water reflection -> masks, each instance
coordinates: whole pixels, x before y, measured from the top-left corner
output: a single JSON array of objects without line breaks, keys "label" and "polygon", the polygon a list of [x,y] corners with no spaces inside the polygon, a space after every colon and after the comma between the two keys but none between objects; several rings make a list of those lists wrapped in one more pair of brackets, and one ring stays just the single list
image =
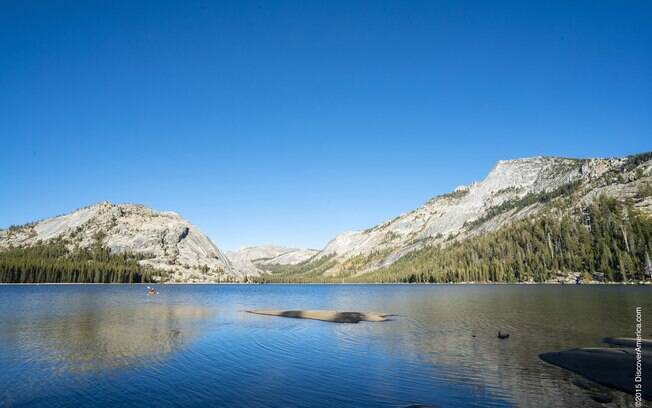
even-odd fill
[{"label": "water reflection", "polygon": [[[573,375],[539,360],[540,352],[599,345],[603,336],[627,336],[631,333],[634,306],[652,311],[650,288],[624,287],[428,286],[256,286],[177,286],[161,288],[161,296],[147,297],[140,286],[0,287],[0,384],[6,385],[4,393],[0,390],[0,405],[18,404],[55,406],[88,405],[238,406],[283,407],[288,406],[399,407],[415,404],[446,406],[527,406],[531,407],[600,406],[572,383]],[[331,309],[347,311],[373,311],[397,314],[390,322],[347,324],[251,315],[243,310],[265,308],[292,309]],[[617,400],[610,406],[630,406],[632,397],[614,391]],[[512,334],[508,340],[497,340],[498,330]]]},{"label": "water reflection", "polygon": [[[573,384],[574,375],[542,362],[537,355],[546,350],[562,350],[577,347],[601,346],[603,336],[625,336],[631,332],[634,306],[639,305],[648,310],[652,307],[649,288],[607,288],[495,286],[451,286],[434,289],[428,287],[412,288],[410,297],[384,298],[385,305],[404,315],[391,324],[369,327],[372,331],[381,333],[375,336],[385,353],[398,357],[408,355],[410,360],[419,361],[439,368],[438,375],[453,383],[464,384],[473,383],[476,395],[512,401],[516,406],[601,406]],[[628,395],[614,390],[614,406],[631,406],[633,399]],[[365,339],[346,329],[347,341],[365,342]],[[496,334],[500,331],[511,333],[510,339],[500,340]]]},{"label": "water reflection", "polygon": [[77,372],[98,371],[131,365],[158,362],[170,353],[181,349],[199,335],[201,329],[199,324],[213,317],[216,312],[214,308],[179,304],[158,303],[128,304],[124,306],[116,304],[110,306],[84,297],[69,301],[64,309],[51,309],[37,316],[22,320],[18,318],[4,322],[0,340],[4,347],[18,351],[24,358],[23,362],[38,363],[48,362],[55,371]]}]

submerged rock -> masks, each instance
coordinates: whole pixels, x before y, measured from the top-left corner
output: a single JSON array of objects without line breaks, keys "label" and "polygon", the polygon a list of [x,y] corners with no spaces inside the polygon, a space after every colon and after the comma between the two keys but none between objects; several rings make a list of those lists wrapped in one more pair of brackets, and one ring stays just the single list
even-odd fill
[{"label": "submerged rock", "polygon": [[608,388],[604,386],[588,380],[583,377],[577,377],[571,382],[576,386],[586,391],[588,396],[592,399],[597,402],[604,403],[609,403],[613,401],[613,395],[609,392]]},{"label": "submerged rock", "polygon": [[406,408],[439,408],[438,406],[434,405],[427,405],[417,404],[413,404],[405,407]]},{"label": "submerged rock", "polygon": [[[634,394],[634,380],[636,360],[636,353],[633,349],[621,348],[579,348],[560,352],[552,352],[540,354],[540,358],[549,363],[574,372],[594,382],[623,391],[630,394]],[[652,373],[652,354],[648,351],[642,351],[641,356],[642,378],[648,378]],[[644,386],[643,397],[648,400],[652,399],[652,391]],[[607,400],[600,396],[596,395],[598,399]]]},{"label": "submerged rock", "polygon": [[591,393],[593,394],[589,394],[590,398],[599,403],[605,404],[610,403],[613,401],[613,396],[609,393]]},{"label": "submerged rock", "polygon": [[339,323],[357,323],[361,321],[379,322],[388,320],[387,318],[388,314],[367,312],[344,312],[328,310],[291,310],[287,311],[273,310],[248,310],[247,313],[272,316],[318,320]]},{"label": "submerged rock", "polygon": [[[603,339],[603,343],[615,346],[629,348],[633,348],[637,347],[637,340],[634,338],[614,338],[608,337]],[[641,349],[652,350],[652,340],[641,339],[640,343]]]}]

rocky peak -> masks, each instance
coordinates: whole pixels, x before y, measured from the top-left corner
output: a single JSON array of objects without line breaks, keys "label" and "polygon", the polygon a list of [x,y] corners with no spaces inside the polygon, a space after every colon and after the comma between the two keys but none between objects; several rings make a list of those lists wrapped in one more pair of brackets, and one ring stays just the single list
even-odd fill
[{"label": "rocky peak", "polygon": [[140,263],[169,273],[172,280],[183,281],[217,281],[242,278],[240,271],[234,269],[228,259],[211,241],[208,237],[176,213],[167,211],[161,212],[136,204],[115,204],[105,201],[76,210],[77,211],[0,232],[0,247],[15,246],[28,246],[40,241],[63,239],[72,247],[77,246],[84,248],[99,243],[113,253],[125,253],[145,255],[147,259],[141,260]]},{"label": "rocky peak", "polygon": [[[367,265],[371,269],[391,263],[407,253],[428,245],[448,242],[451,239],[467,233],[469,223],[486,218],[489,210],[507,202],[512,202],[522,199],[531,194],[541,194],[551,192],[573,183],[597,178],[612,170],[621,168],[628,159],[575,159],[539,156],[510,160],[499,160],[483,181],[457,187],[453,192],[433,197],[421,207],[364,231],[353,231],[342,233],[329,242],[313,259],[319,259],[325,256],[333,256],[337,262],[342,263],[350,259],[363,256]],[[482,223],[484,232],[498,228],[516,217],[528,215],[524,213],[511,216],[497,217]]]}]

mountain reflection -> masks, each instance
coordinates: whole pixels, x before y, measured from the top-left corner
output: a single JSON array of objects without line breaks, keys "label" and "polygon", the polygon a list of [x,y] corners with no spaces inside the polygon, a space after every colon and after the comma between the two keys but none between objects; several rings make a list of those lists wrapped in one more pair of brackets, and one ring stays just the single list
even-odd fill
[{"label": "mountain reflection", "polygon": [[[606,336],[626,336],[631,330],[632,305],[650,306],[645,288],[630,288],[626,294],[619,288],[496,286],[459,286],[410,287],[410,297],[398,290],[383,295],[383,311],[399,315],[390,322],[353,327],[342,326],[335,331],[344,349],[351,345],[367,344],[372,338],[383,352],[394,359],[399,358],[433,367],[436,378],[445,378],[448,383],[472,385],[477,396],[508,401],[516,406],[599,406],[584,391],[573,384],[574,374],[545,363],[537,356],[543,352],[582,347],[604,346],[600,340]],[[355,306],[350,298],[342,297],[334,300],[338,308],[345,310],[356,306],[365,310],[377,310],[379,305],[375,301],[365,304],[358,296]],[[632,396],[613,390],[613,406],[621,407],[632,406]],[[498,331],[510,333],[510,339],[502,340],[497,338]],[[587,316],[602,316],[600,320]]]},{"label": "mountain reflection", "polygon": [[119,307],[90,307],[81,312],[61,314],[55,318],[47,318],[22,324],[16,324],[9,333],[5,332],[5,336],[14,337],[20,348],[28,354],[28,359],[34,362],[47,361],[57,369],[69,372],[83,372],[110,369],[146,362],[151,363],[163,358],[170,353],[181,349],[198,335],[199,329],[197,324],[214,314],[213,310],[197,306],[166,304],[144,304],[139,306]]}]

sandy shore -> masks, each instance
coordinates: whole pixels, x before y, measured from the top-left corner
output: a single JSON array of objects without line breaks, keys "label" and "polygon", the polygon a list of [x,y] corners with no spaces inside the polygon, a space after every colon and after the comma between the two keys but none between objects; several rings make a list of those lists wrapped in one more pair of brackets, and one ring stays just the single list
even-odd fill
[{"label": "sandy shore", "polygon": [[287,311],[275,310],[248,310],[247,313],[272,316],[319,320],[323,321],[341,323],[357,323],[361,321],[378,322],[387,321],[387,314],[367,312],[344,312],[328,310],[291,310]]}]

